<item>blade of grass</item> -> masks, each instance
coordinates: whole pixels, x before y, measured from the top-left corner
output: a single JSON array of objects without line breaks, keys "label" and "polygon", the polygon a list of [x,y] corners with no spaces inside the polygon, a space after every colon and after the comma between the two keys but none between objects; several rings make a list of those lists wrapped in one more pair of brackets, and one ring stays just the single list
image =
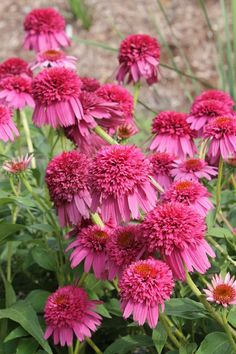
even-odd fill
[{"label": "blade of grass", "polygon": [[234,61],[235,75],[234,80],[236,80],[236,1],[234,0],[232,0],[232,18],[233,34],[233,49]]}]

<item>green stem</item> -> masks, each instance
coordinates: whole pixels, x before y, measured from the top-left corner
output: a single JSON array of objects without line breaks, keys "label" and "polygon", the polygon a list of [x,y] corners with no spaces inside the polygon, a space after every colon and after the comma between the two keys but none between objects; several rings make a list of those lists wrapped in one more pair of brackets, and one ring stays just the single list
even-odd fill
[{"label": "green stem", "polygon": [[205,157],[207,149],[208,139],[204,140],[203,140],[200,146],[199,157],[201,159],[205,159]]},{"label": "green stem", "polygon": [[216,189],[216,212],[215,210],[216,215],[216,217],[220,210],[221,196],[221,187],[223,172],[223,160],[221,156],[220,158],[218,170],[218,175]]},{"label": "green stem", "polygon": [[71,346],[69,346],[68,349],[68,354],[74,354],[73,345]]},{"label": "green stem", "polygon": [[76,343],[75,347],[74,352],[73,354],[79,354],[79,350],[80,344],[79,340],[77,340]]},{"label": "green stem", "polygon": [[79,287],[82,287],[89,273],[86,273],[84,272],[81,277],[78,284]]},{"label": "green stem", "polygon": [[134,92],[133,96],[134,102],[134,111],[135,111],[139,96],[141,85],[140,81],[139,83],[138,81],[134,86]]},{"label": "green stem", "polygon": [[224,310],[222,317],[223,326],[228,337],[230,342],[231,343],[233,348],[234,348],[236,354],[236,344],[235,340],[234,340],[231,332],[229,327],[226,315],[226,313]]},{"label": "green stem", "polygon": [[187,338],[184,335],[175,325],[169,318],[167,315],[162,314],[162,316],[166,321],[168,324],[174,331],[179,338],[185,342],[187,342]]},{"label": "green stem", "polygon": [[169,325],[168,322],[167,322],[165,317],[161,314],[159,316],[160,320],[164,327],[166,331],[169,338],[174,345],[178,348],[182,347],[181,346],[181,344],[178,340],[174,335],[172,332],[172,330]]},{"label": "green stem", "polygon": [[17,145],[18,155],[21,156],[22,156],[22,152],[21,131],[20,133],[21,129],[21,123],[20,110],[18,109],[17,108],[16,113],[17,128],[19,132],[19,137],[17,139]]},{"label": "green stem", "polygon": [[98,125],[94,128],[94,132],[99,136],[105,141],[112,145],[116,145],[119,143],[111,137],[108,133],[99,126]]},{"label": "green stem", "polygon": [[10,241],[8,242],[7,243],[7,280],[10,284],[11,282],[11,265],[12,249],[12,242]]},{"label": "green stem", "polygon": [[92,222],[96,225],[101,226],[99,227],[104,227],[104,224],[98,213],[91,213],[90,215]]},{"label": "green stem", "polygon": [[[27,118],[24,112],[23,111],[19,111],[19,115],[20,115],[24,130],[27,144],[28,148],[29,154],[34,154],[34,150],[32,141],[31,136],[31,135]],[[32,156],[31,164],[33,169],[37,168],[36,167],[36,161],[34,156]]]},{"label": "green stem", "polygon": [[94,349],[95,353],[99,354],[103,354],[102,352],[92,340],[91,338],[86,337],[86,342]]}]

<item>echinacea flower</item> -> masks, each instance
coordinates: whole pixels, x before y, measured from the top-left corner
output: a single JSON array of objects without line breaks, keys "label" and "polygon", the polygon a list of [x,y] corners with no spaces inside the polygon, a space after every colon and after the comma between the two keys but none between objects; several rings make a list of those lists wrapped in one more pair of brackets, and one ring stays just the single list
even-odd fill
[{"label": "echinacea flower", "polygon": [[217,175],[217,168],[213,166],[208,165],[206,161],[202,159],[198,158],[189,158],[191,159],[181,160],[175,160],[173,163],[172,167],[171,174],[174,178],[175,181],[180,180],[188,180],[197,181],[202,178],[206,178],[207,180],[211,180],[211,178]]},{"label": "echinacea flower", "polygon": [[211,141],[208,150],[208,156],[211,158],[216,159],[222,156],[223,159],[226,159],[236,154],[236,118],[229,116],[221,116],[223,117],[218,117],[212,120],[205,126],[203,136]]},{"label": "echinacea flower", "polygon": [[67,248],[67,250],[74,249],[70,257],[71,267],[74,268],[84,261],[84,272],[88,273],[90,270],[92,268],[96,278],[103,279],[108,268],[108,259],[106,249],[106,244],[109,238],[109,229],[105,227],[102,228],[96,225],[92,225],[81,229],[78,233],[75,241],[72,242]]},{"label": "echinacea flower", "polygon": [[81,90],[83,91],[94,92],[101,86],[100,82],[97,79],[89,77],[80,77],[82,84]]},{"label": "echinacea flower", "polygon": [[125,269],[121,278],[119,281],[119,285],[121,301],[121,308],[123,312],[123,316],[126,320],[132,313],[134,321],[138,322],[139,325],[143,325],[146,321],[151,328],[155,328],[157,324],[160,310],[163,313],[165,306],[165,301],[170,299],[174,285],[172,273],[169,267],[163,261],[152,259],[142,260],[133,263]]},{"label": "echinacea flower", "polygon": [[63,16],[59,12],[52,8],[40,8],[38,9],[34,9],[26,15],[24,22],[25,37],[23,45],[25,49],[32,50],[39,52],[48,50],[52,49],[56,49],[59,47],[66,47],[70,45],[70,41],[65,32],[65,21]]},{"label": "echinacea flower", "polygon": [[187,116],[185,113],[181,113],[172,111],[166,111],[158,114],[154,119],[152,125],[152,133],[155,135],[150,145],[150,150],[158,152],[166,152],[173,155],[183,158],[188,154],[191,158],[196,152],[196,148],[193,140],[196,136],[196,132],[190,128],[190,126],[186,120]]},{"label": "echinacea flower", "polygon": [[27,154],[27,155],[20,157],[18,157],[12,160],[4,162],[2,168],[6,171],[11,174],[18,175],[23,173],[27,170],[29,166],[33,156]]},{"label": "echinacea flower", "polygon": [[96,94],[103,99],[108,102],[115,103],[118,105],[118,110],[122,113],[122,117],[113,117],[112,116],[110,120],[106,119],[99,120],[99,124],[105,128],[109,129],[109,133],[114,133],[116,128],[117,128],[125,123],[131,124],[135,132],[138,131],[133,118],[134,104],[133,97],[127,89],[119,85],[115,84],[103,84],[96,92]]},{"label": "echinacea flower", "polygon": [[116,78],[119,82],[136,83],[141,80],[145,80],[150,86],[158,81],[158,70],[160,59],[160,46],[157,40],[154,38],[144,34],[133,34],[126,37],[122,42],[119,49],[119,66]]},{"label": "echinacea flower", "polygon": [[176,182],[172,184],[162,197],[163,201],[170,202],[179,202],[184,204],[192,206],[202,217],[205,217],[212,208],[213,210],[213,205],[209,198],[210,194],[206,187],[205,187],[197,181],[182,180]]},{"label": "echinacea flower", "polygon": [[176,202],[170,202],[168,203],[160,204],[145,216],[146,217],[142,224],[143,237],[145,238],[149,252],[154,252],[159,250],[162,256],[165,260],[172,270],[174,276],[178,279],[185,280],[185,272],[183,262],[185,263],[188,271],[193,272],[195,270],[202,274],[204,274],[211,265],[207,257],[207,256],[216,257],[214,252],[204,238],[204,235],[206,228],[204,220],[192,207]]},{"label": "echinacea flower", "polygon": [[123,123],[119,126],[118,127],[116,133],[118,139],[123,140],[127,139],[136,134],[137,134],[138,130],[136,126],[136,125],[131,122],[127,122]]},{"label": "echinacea flower", "polygon": [[95,300],[90,300],[84,289],[72,285],[68,285],[58,289],[48,297],[44,310],[44,317],[46,324],[46,328],[44,338],[47,339],[51,336],[53,337],[53,341],[55,345],[59,344],[62,346],[71,346],[73,342],[73,338],[74,334],[79,341],[83,341],[87,337],[91,337],[92,333],[96,331],[97,327],[101,324],[101,316],[95,312],[96,306],[99,302]]},{"label": "echinacea flower", "polygon": [[68,68],[66,69],[76,70],[76,64],[77,58],[73,56],[69,56],[64,53],[64,52],[60,50],[51,49],[43,52],[37,53],[36,60],[30,64],[30,69],[34,70],[38,68],[61,67]]},{"label": "echinacea flower", "polygon": [[81,92],[81,83],[80,79],[76,74],[76,73],[68,69],[55,67],[56,68],[45,69],[36,76],[33,81],[33,95],[35,102],[35,109],[33,115],[34,124],[40,127],[43,125],[48,124],[55,128],[62,126],[63,127],[72,125],[78,122],[79,125],[90,123],[85,121],[84,120],[83,110],[80,101],[79,96]]},{"label": "echinacea flower", "polygon": [[71,151],[69,152],[64,152],[53,158],[49,163],[46,169],[46,174],[45,178],[51,199],[54,203],[57,209],[60,225],[64,226],[72,224],[76,225],[80,222],[82,217],[89,218],[89,210],[91,203],[91,199],[88,186],[89,159],[83,154],[79,153],[76,151]]},{"label": "echinacea flower", "polygon": [[34,101],[32,97],[32,79],[26,76],[12,76],[4,78],[0,82],[0,98],[1,102],[5,104],[14,109],[21,109],[27,106],[34,107]]},{"label": "echinacea flower", "polygon": [[188,115],[187,120],[191,125],[191,129],[198,131],[200,136],[202,134],[203,128],[206,124],[216,117],[227,115],[232,113],[232,107],[230,107],[222,101],[218,100],[209,99],[207,100],[199,100],[193,103],[189,116]]},{"label": "echinacea flower", "polygon": [[155,205],[157,198],[154,188],[152,186],[148,176],[150,172],[150,163],[136,146],[114,145],[100,148],[91,165],[90,181],[92,201],[91,209],[95,212],[100,207],[102,219],[106,222],[112,219],[114,223],[119,224],[121,220],[129,222],[130,218],[139,219],[140,215],[140,209],[146,212],[152,209]]},{"label": "echinacea flower", "polygon": [[208,100],[212,100],[219,101],[223,103],[227,106],[232,110],[235,103],[233,99],[230,95],[230,94],[222,90],[218,90],[212,89],[211,90],[203,91],[199,96],[195,97],[194,102],[198,102]]},{"label": "echinacea flower", "polygon": [[0,104],[0,140],[2,140],[5,142],[10,141],[8,140],[14,141],[14,135],[17,136],[19,136],[19,134],[18,130],[15,125],[12,116],[12,110],[4,105]]},{"label": "echinacea flower", "polygon": [[29,64],[24,60],[20,58],[16,57],[12,57],[0,63],[0,80],[2,80],[4,78],[14,76],[27,76],[31,78],[32,78],[33,74],[29,67]]},{"label": "echinacea flower", "polygon": [[236,304],[236,283],[235,278],[233,275],[231,278],[230,273],[227,273],[225,277],[215,274],[210,284],[207,285],[208,289],[203,289],[207,297],[207,301],[214,302],[225,307]]},{"label": "echinacea flower", "polygon": [[164,152],[156,152],[149,156],[149,158],[151,165],[152,171],[152,175],[155,179],[164,189],[168,189],[172,182],[172,178],[171,173],[172,165],[174,161],[174,156]]},{"label": "echinacea flower", "polygon": [[110,261],[109,272],[109,279],[113,279],[116,275],[120,276],[125,268],[135,261],[139,260],[144,254],[146,250],[145,244],[145,240],[142,238],[142,234],[141,230],[140,225],[129,225],[125,226],[122,226],[115,228],[112,230],[106,246],[107,248],[107,253]]}]

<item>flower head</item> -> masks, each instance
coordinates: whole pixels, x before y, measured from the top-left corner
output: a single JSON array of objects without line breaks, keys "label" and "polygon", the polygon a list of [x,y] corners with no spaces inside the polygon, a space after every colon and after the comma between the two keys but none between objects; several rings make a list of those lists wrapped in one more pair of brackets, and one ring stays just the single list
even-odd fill
[{"label": "flower head", "polygon": [[90,299],[84,289],[71,285],[67,285],[59,289],[50,295],[47,300],[44,311],[44,316],[46,324],[46,330],[44,336],[47,340],[52,334],[54,345],[60,344],[62,346],[66,345],[71,346],[73,342],[73,335],[75,334],[79,341],[83,341],[87,337],[91,337],[92,332],[96,331],[97,327],[101,324],[101,316],[96,313],[95,309],[98,302]]},{"label": "flower head", "polygon": [[158,114],[154,119],[152,125],[152,133],[155,135],[149,149],[160,152],[166,152],[178,156],[182,158],[186,155],[193,156],[196,151],[196,148],[194,144],[193,139],[196,135],[195,131],[192,130],[186,119],[187,115],[184,113],[180,113],[172,111],[166,111]]},{"label": "flower head", "polygon": [[168,189],[172,182],[171,172],[173,161],[174,163],[174,156],[164,152],[156,152],[149,156],[149,159],[151,163],[152,170],[152,174],[156,180],[164,189]]},{"label": "flower head", "polygon": [[112,229],[110,237],[107,243],[107,251],[109,259],[111,263],[109,269],[110,280],[112,279],[117,275],[121,275],[124,269],[128,266],[133,262],[139,260],[144,254],[146,249],[145,245],[145,241],[142,236],[140,225],[128,225],[126,226],[122,226]]},{"label": "flower head", "polygon": [[188,180],[197,181],[201,178],[206,178],[207,180],[211,180],[212,176],[216,176],[217,174],[217,168],[213,166],[209,166],[205,160],[198,158],[189,158],[191,159],[181,160],[175,160],[173,163],[173,168],[172,166],[171,174],[174,178],[174,180]]},{"label": "flower head", "polygon": [[139,325],[143,325],[146,320],[151,328],[155,328],[157,324],[160,310],[164,312],[164,301],[169,300],[173,290],[174,285],[172,273],[167,264],[159,260],[151,259],[146,260],[141,260],[133,263],[125,269],[119,283],[121,302],[121,308],[123,312],[123,316],[126,320],[132,313],[134,321],[137,321]]},{"label": "flower head", "polygon": [[83,91],[94,92],[102,85],[100,85],[99,81],[94,78],[88,77],[80,77],[81,81],[82,81],[82,85],[81,90]]},{"label": "flower head", "polygon": [[148,161],[137,147],[131,146],[114,145],[105,147],[99,150],[93,161],[91,168],[90,179],[92,198],[92,208],[95,212],[99,206],[101,209],[101,214],[102,218],[105,222],[112,218],[115,223],[119,224],[121,220],[125,221],[129,221],[131,216],[135,219],[140,218],[139,208],[145,211],[149,211],[155,206],[156,200],[156,194],[150,183],[148,175],[150,172],[150,165]]},{"label": "flower head", "polygon": [[209,100],[219,101],[223,103],[229,107],[229,108],[233,109],[233,107],[235,104],[234,100],[233,99],[227,92],[221,90],[217,90],[211,89],[213,90],[208,90],[201,93],[199,96],[195,97],[194,102],[197,102]]},{"label": "flower head", "polygon": [[212,203],[209,199],[210,194],[206,187],[205,187],[197,181],[181,180],[172,184],[168,190],[164,193],[163,199],[164,201],[175,202],[179,202],[191,206],[204,218],[213,207]]},{"label": "flower head", "polygon": [[34,101],[32,97],[32,79],[26,76],[12,76],[4,78],[0,82],[0,99],[7,105],[12,108],[17,109],[21,109],[27,106],[34,107]]},{"label": "flower head", "polygon": [[160,204],[147,215],[146,218],[142,224],[143,237],[146,238],[148,250],[152,252],[159,250],[162,255],[171,268],[175,277],[184,280],[185,278],[185,274],[183,262],[191,273],[194,269],[203,274],[211,266],[207,258],[207,254],[214,258],[215,255],[213,251],[204,239],[204,234],[206,227],[203,218],[191,207],[178,202],[170,202],[168,203]]},{"label": "flower head", "polygon": [[64,53],[64,52],[60,50],[51,49],[46,51],[38,53],[37,52],[36,59],[30,66],[32,70],[39,68],[59,67],[63,67],[68,69],[75,70],[76,68],[76,64],[77,58],[73,56],[69,56]]},{"label": "flower head", "polygon": [[70,45],[70,41],[67,36],[65,32],[65,21],[62,15],[59,14],[55,9],[51,8],[41,8],[35,9],[28,13],[24,21],[24,29],[26,33],[24,40],[24,48],[29,50],[33,50],[39,52],[57,48],[60,47],[66,47]]},{"label": "flower head", "polygon": [[10,109],[4,105],[0,104],[0,140],[2,140],[5,142],[9,141],[9,140],[13,141],[14,139],[14,135],[19,136],[19,133],[16,127],[12,118],[12,113],[11,109]]},{"label": "flower head", "polygon": [[17,76],[21,75],[30,77],[31,79],[33,75],[33,74],[31,70],[29,69],[28,64],[26,61],[20,58],[16,57],[12,57],[4,61],[0,64],[0,80],[1,80],[6,77]]},{"label": "flower head", "polygon": [[75,124],[77,122],[86,125],[83,119],[83,110],[79,98],[81,90],[81,83],[80,79],[76,74],[76,73],[68,69],[55,67],[56,68],[45,69],[34,78],[33,83],[33,97],[34,97],[36,106],[33,115],[33,121],[37,126],[41,126],[45,124],[48,124],[55,128],[59,126],[67,126]]},{"label": "flower head", "polygon": [[156,39],[148,35],[142,34],[133,34],[126,37],[122,42],[119,49],[119,55],[118,59],[120,64],[118,70],[116,78],[120,82],[124,83],[125,81],[135,83],[143,79],[150,85],[159,81],[157,76],[160,57],[160,48],[159,44]]},{"label": "flower head", "polygon": [[71,267],[74,268],[80,264],[84,259],[84,271],[89,272],[92,266],[92,268],[96,278],[101,279],[105,277],[105,274],[108,268],[108,259],[106,251],[106,245],[109,238],[109,228],[102,228],[96,225],[92,225],[81,229],[77,235],[76,240],[71,243],[67,249],[74,249],[70,257],[71,263]]},{"label": "flower head", "polygon": [[207,285],[208,289],[204,289],[208,301],[214,302],[223,306],[223,307],[227,307],[229,305],[235,305],[236,303],[236,283],[235,278],[233,275],[232,278],[228,272],[225,277],[224,279],[222,276],[216,274],[213,278],[211,284]]},{"label": "flower head", "polygon": [[229,158],[230,156],[234,156],[236,152],[236,118],[229,116],[221,116],[223,117],[218,117],[210,121],[205,127],[203,136],[210,139],[210,144],[208,152],[209,157],[217,159],[220,155],[225,159]]},{"label": "flower head", "polygon": [[19,157],[10,161],[5,161],[2,167],[3,167],[4,170],[11,174],[17,175],[20,174],[24,173],[28,168],[32,159],[33,156],[28,154],[25,156]]},{"label": "flower head", "polygon": [[72,151],[68,152],[64,152],[53,158],[49,163],[46,170],[46,177],[45,177],[48,187],[51,199],[57,208],[59,219],[61,226],[72,224],[76,225],[80,222],[82,217],[89,218],[89,209],[91,202],[90,193],[89,195],[88,186],[89,160],[84,154],[79,153],[76,151]]}]

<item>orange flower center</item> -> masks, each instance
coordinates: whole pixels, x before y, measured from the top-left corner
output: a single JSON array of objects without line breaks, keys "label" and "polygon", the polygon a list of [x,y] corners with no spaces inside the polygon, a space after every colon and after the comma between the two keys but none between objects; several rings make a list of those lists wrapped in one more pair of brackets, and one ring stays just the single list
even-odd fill
[{"label": "orange flower center", "polygon": [[135,266],[135,271],[144,278],[150,277],[155,278],[157,274],[157,270],[151,265],[147,264],[139,264]]},{"label": "orange flower center", "polygon": [[134,235],[129,232],[123,232],[118,235],[118,244],[123,247],[127,247],[131,245],[133,243],[134,239]]},{"label": "orange flower center", "polygon": [[221,284],[217,286],[216,287],[213,292],[213,298],[217,301],[224,303],[228,303],[232,301],[236,295],[235,290],[233,287],[227,284]]},{"label": "orange flower center", "polygon": [[23,171],[25,170],[25,166],[26,167],[24,162],[12,162],[11,167],[12,170],[14,170],[14,172],[18,172]]},{"label": "orange flower center", "polygon": [[192,182],[190,181],[182,181],[176,184],[176,190],[183,190],[189,188],[192,184]]},{"label": "orange flower center", "polygon": [[99,230],[94,233],[94,237],[100,240],[106,240],[108,237],[108,235],[105,231]]},{"label": "orange flower center", "polygon": [[190,159],[186,161],[186,167],[190,169],[200,169],[201,167],[201,161],[200,161],[197,159]]},{"label": "orange flower center", "polygon": [[60,58],[62,57],[62,53],[61,51],[53,50],[47,50],[49,51],[45,51],[43,54],[44,57],[49,60],[52,59],[50,60],[55,60]]},{"label": "orange flower center", "polygon": [[63,295],[58,295],[55,300],[54,300],[57,305],[62,306],[67,304],[67,297]]},{"label": "orange flower center", "polygon": [[225,117],[219,117],[217,118],[216,119],[216,123],[219,125],[223,125],[223,126],[231,122],[231,118]]}]

